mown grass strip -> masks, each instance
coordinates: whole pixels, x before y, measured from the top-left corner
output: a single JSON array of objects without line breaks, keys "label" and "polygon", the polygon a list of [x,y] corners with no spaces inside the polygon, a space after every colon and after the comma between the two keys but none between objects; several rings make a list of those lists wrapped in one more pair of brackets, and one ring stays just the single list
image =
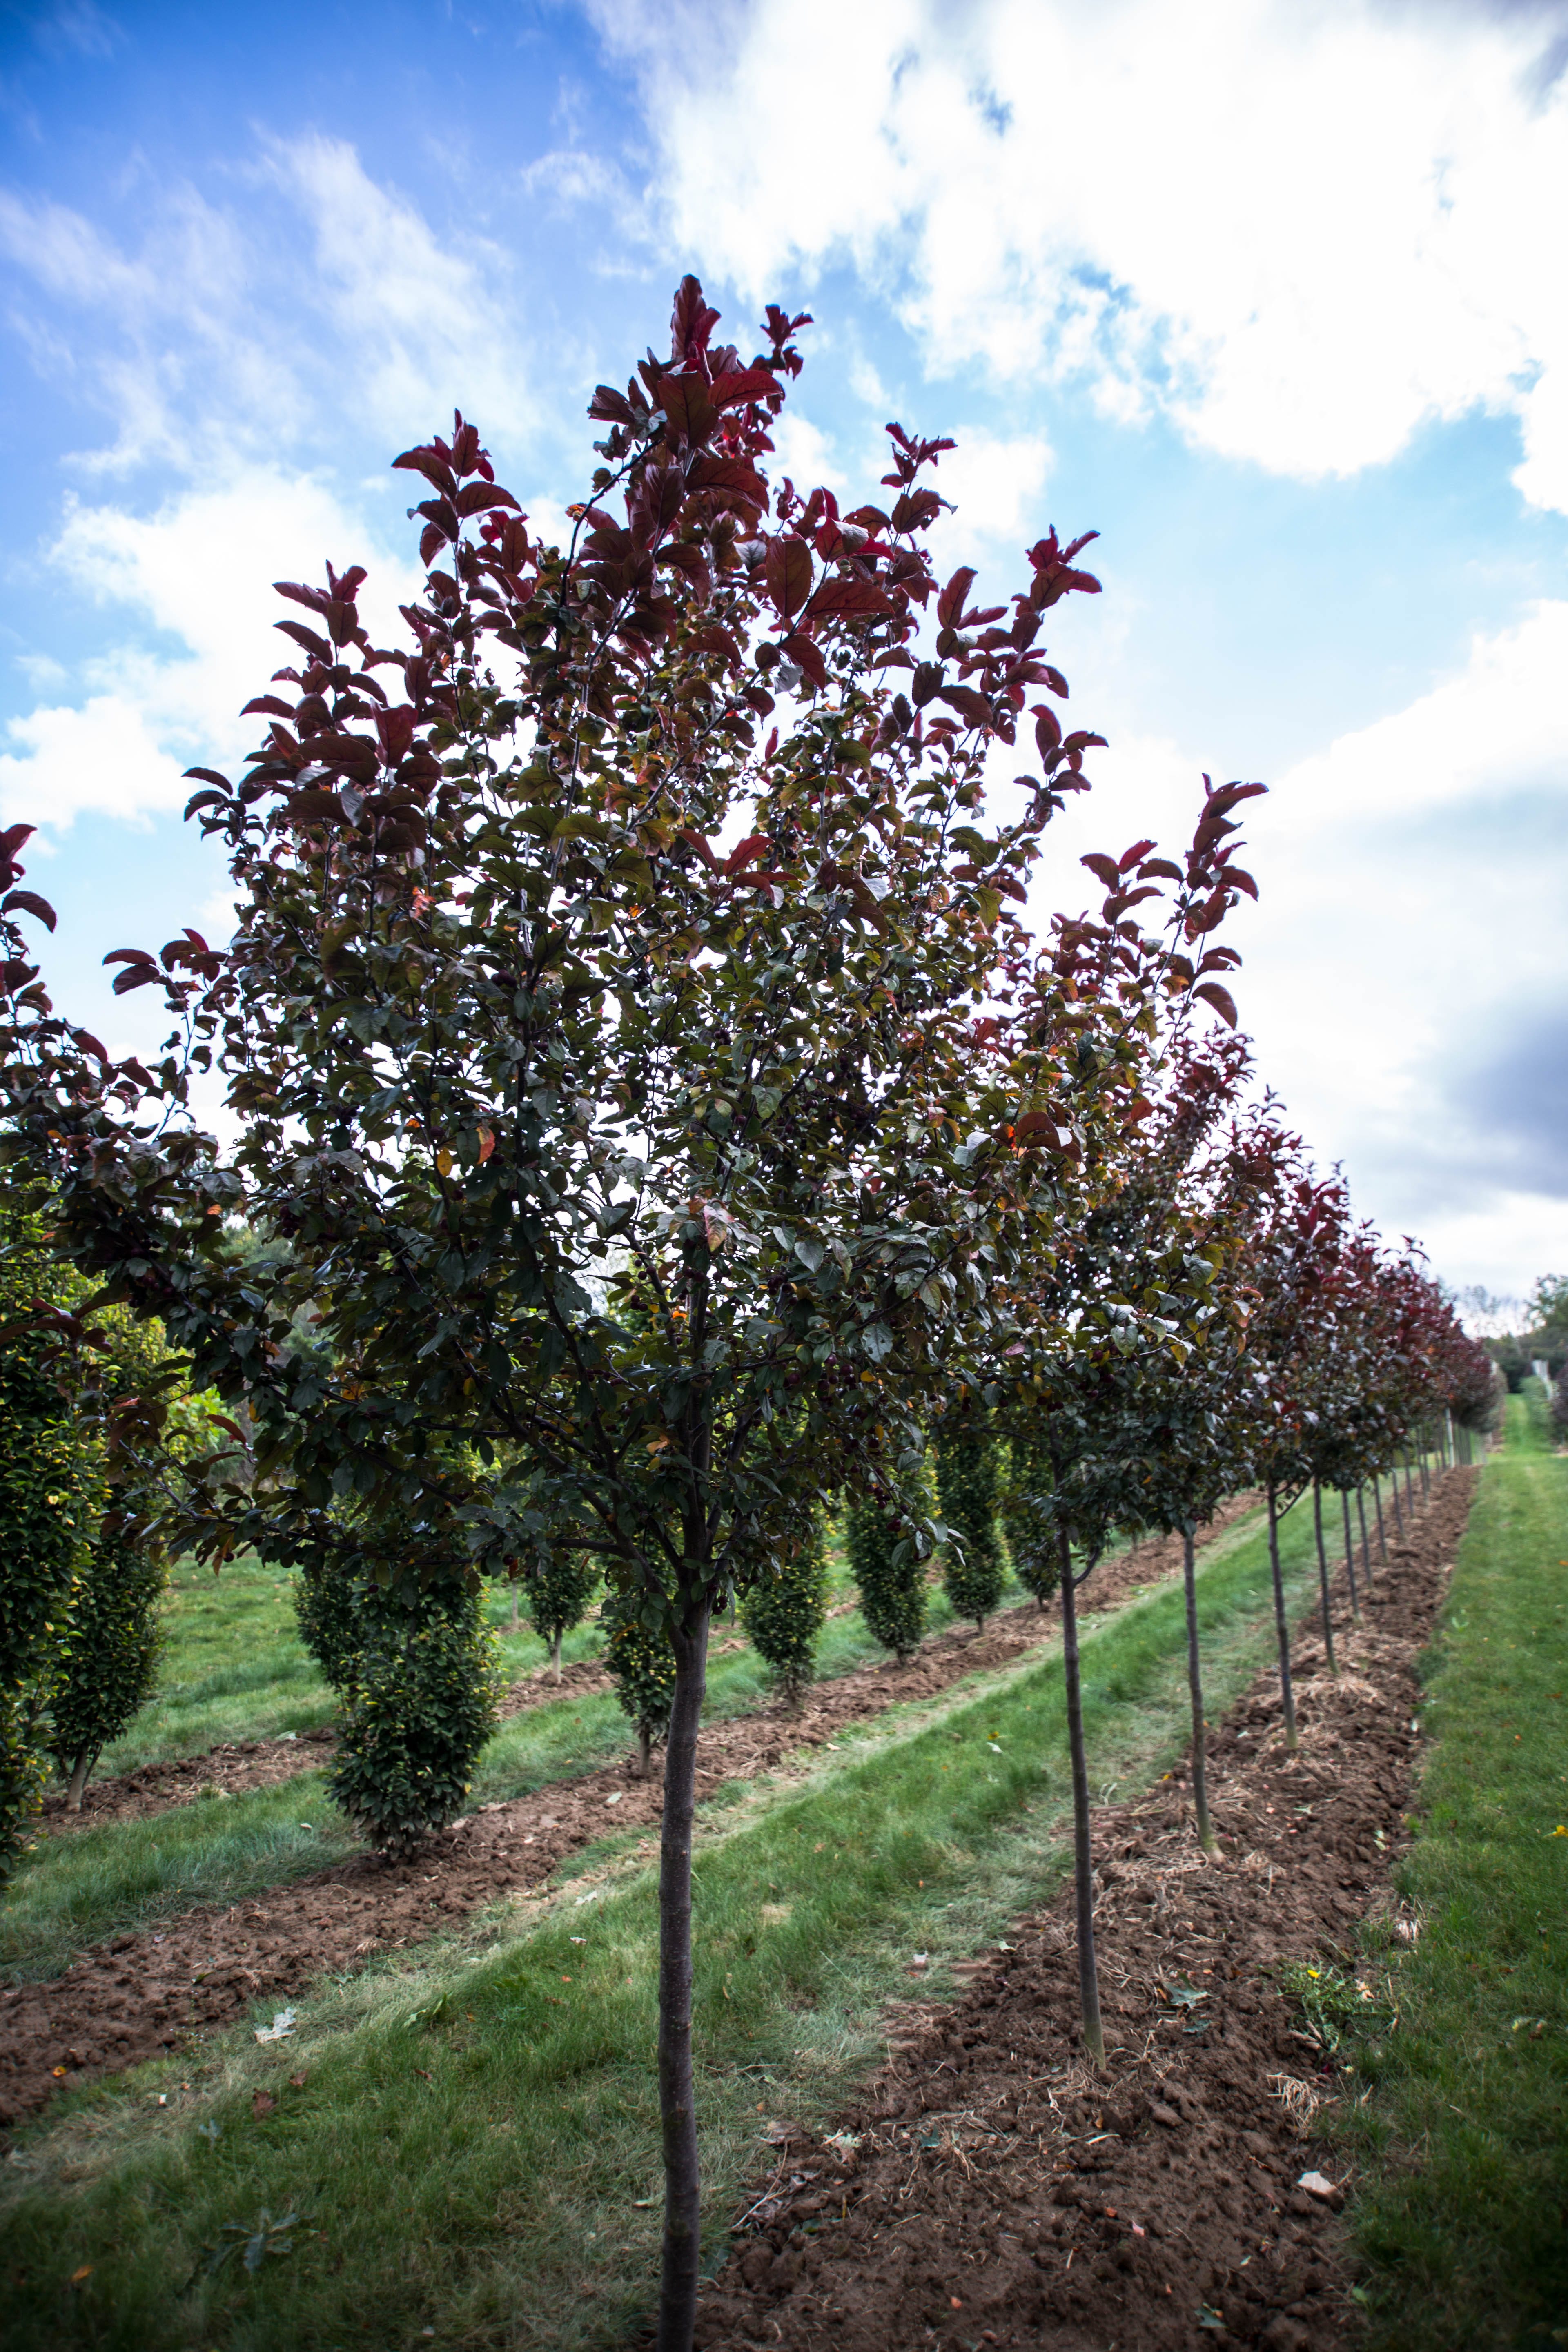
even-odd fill
[{"label": "mown grass strip", "polygon": [[1374,2098],[1355,2116],[1352,2140],[1372,2167],[1355,2217],[1372,2346],[1413,2352],[1552,2343],[1568,2325],[1568,1459],[1554,1454],[1540,1391],[1510,1402],[1507,1450],[1487,1467],[1427,1669],[1426,1727],[1436,1739],[1420,1787],[1417,1835],[1400,1878],[1424,1923],[1416,1949],[1395,1964],[1402,2024],[1383,2048]]},{"label": "mown grass strip", "polygon": [[[251,2352],[413,2342],[428,2326],[443,2343],[577,2347],[618,2343],[647,2304],[658,2218],[658,2139],[652,2065],[657,1918],[651,1873],[586,1905],[563,1901],[534,1930],[464,1967],[446,1948],[402,1978],[387,1969],[301,2004],[296,2038],[275,2052],[227,2035],[193,2074],[189,2058],[72,2097],[69,2114],[26,2135],[5,2218],[14,2348],[229,2346]],[[825,1762],[816,1783],[724,1834],[712,1820],[696,1863],[702,2118],[712,2257],[721,2253],[729,2203],[757,2158],[758,2112],[811,2115],[837,2103],[874,2059],[885,2002],[911,1990],[905,1967],[917,1948],[932,1955],[931,1977],[1052,1890],[1063,1859],[1055,1833],[1068,1795],[1059,1659],[1024,1667],[902,1738],[868,1729],[872,1753]],[[1107,1618],[1086,1640],[1086,1708],[1096,1784],[1147,1780],[1181,1748],[1184,1728],[1182,1595],[1168,1587]],[[1247,1683],[1271,1643],[1267,1560],[1257,1537],[1226,1549],[1199,1577],[1215,1708]],[[305,2215],[289,2259],[183,2286],[226,2222],[255,2222],[262,2210]],[[1285,1559],[1298,1606],[1311,1590],[1310,1528],[1300,1515],[1286,1522]],[[278,2104],[257,2116],[258,2090]]]}]

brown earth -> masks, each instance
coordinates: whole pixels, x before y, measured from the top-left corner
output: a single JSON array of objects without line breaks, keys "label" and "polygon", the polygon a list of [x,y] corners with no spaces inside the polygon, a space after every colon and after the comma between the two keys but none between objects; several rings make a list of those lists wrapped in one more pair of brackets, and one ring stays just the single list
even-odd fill
[{"label": "brown earth", "polygon": [[[336,1737],[329,1726],[295,1736],[224,1744],[189,1757],[151,1763],[127,1773],[88,1782],[79,1812],[68,1810],[64,1787],[49,1790],[43,1803],[43,1822],[51,1832],[147,1816],[219,1790],[230,1796],[278,1784],[330,1760]],[[549,1665],[510,1685],[498,1710],[503,1721],[555,1700],[610,1688],[611,1678],[597,1661],[564,1664],[558,1677]]]},{"label": "brown earth", "polygon": [[[657,1823],[662,1810],[662,1786],[623,1767],[586,1774],[481,1810],[450,1827],[412,1863],[394,1864],[368,1853],[222,1910],[205,1906],[172,1917],[161,1931],[122,1935],[89,1951],[58,1977],[0,1992],[0,2127],[43,2105],[58,2084],[123,2069],[173,2048],[194,2031],[227,2022],[258,2000],[294,1996],[327,1971],[341,1972],[373,1953],[417,1942],[488,1904],[540,1886],[563,1859],[612,1832]],[[933,1697],[964,1676],[1001,1665],[1054,1640],[1058,1611],[1028,1605],[996,1613],[981,1632],[958,1627],[929,1639],[907,1664],[884,1659],[814,1687],[795,1714],[778,1703],[702,1731],[698,1763],[698,1801],[710,1798],[722,1784],[775,1770],[790,1758],[828,1744],[841,1729],[903,1702]],[[1086,1591],[1101,1612],[1180,1569],[1180,1540],[1152,1539],[1105,1561]],[[1226,1506],[1209,1528],[1211,1538],[1254,1506],[1245,1496]]]},{"label": "brown earth", "polygon": [[[1277,1675],[1263,1675],[1226,1719],[1212,1745],[1211,1805],[1224,1853],[1205,1864],[1192,1832],[1183,1771],[1140,1801],[1098,1811],[1096,1933],[1110,2054],[1101,2073],[1086,2064],[1077,2040],[1078,1969],[1070,1890],[978,1961],[956,2003],[912,2005],[893,2024],[888,2062],[858,2106],[814,2141],[773,2128],[777,2153],[745,2200],[739,2249],[701,2298],[698,2346],[895,2352],[908,2347],[1045,2346],[1056,2352],[1164,2352],[1202,2344],[1322,2352],[1353,2334],[1343,2232],[1334,2219],[1348,2185],[1344,2165],[1310,2127],[1342,2077],[1274,1982],[1280,1959],[1354,1966],[1348,1945],[1359,1918],[1393,1908],[1387,1872],[1402,1847],[1417,1750],[1415,1661],[1440,1603],[1479,1474],[1457,1469],[1442,1478],[1373,1583],[1363,1628],[1336,1630],[1342,1675],[1333,1683],[1310,1631],[1298,1654],[1300,1753],[1284,1752]],[[1327,2197],[1298,2185],[1309,2171],[1334,2186]]]},{"label": "brown earth", "polygon": [[229,1796],[279,1784],[322,1763],[332,1750],[333,1734],[321,1727],[297,1736],[223,1744],[190,1757],[150,1763],[132,1771],[87,1783],[79,1812],[68,1811],[64,1788],[48,1790],[43,1804],[43,1824],[51,1833],[144,1817],[221,1790]]}]

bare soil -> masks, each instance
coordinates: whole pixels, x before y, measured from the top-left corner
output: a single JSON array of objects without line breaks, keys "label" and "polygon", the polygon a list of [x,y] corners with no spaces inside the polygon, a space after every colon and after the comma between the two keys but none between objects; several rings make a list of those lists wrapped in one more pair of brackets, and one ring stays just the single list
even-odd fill
[{"label": "bare soil", "polygon": [[[656,1824],[662,1811],[662,1784],[622,1766],[550,1784],[524,1798],[484,1807],[440,1834],[415,1862],[396,1864],[367,1853],[223,1910],[205,1906],[170,1919],[161,1931],[121,1935],[85,1954],[58,1978],[0,1991],[0,2128],[44,2105],[58,2086],[133,2065],[178,2045],[194,2032],[229,2021],[258,2000],[293,1996],[327,1972],[341,1972],[374,1954],[419,1942],[498,1899],[540,1887],[562,1861],[611,1832]],[[698,1763],[699,1802],[731,1781],[752,1780],[831,1741],[841,1729],[901,1703],[936,1696],[964,1676],[1004,1664],[1055,1640],[1059,1612],[1029,1604],[996,1613],[981,1631],[955,1627],[927,1641],[910,1661],[882,1660],[813,1687],[797,1713],[777,1703],[701,1732]],[[1180,1569],[1180,1540],[1152,1539],[1106,1561],[1086,1590],[1100,1613]],[[1205,1533],[1211,1538],[1254,1506],[1254,1497],[1241,1496],[1224,1507]]]},{"label": "bare soil", "polygon": [[[1085,2063],[1078,2040],[1078,1966],[1070,1888],[979,1960],[956,2003],[912,2003],[892,2023],[886,2067],[833,2132],[807,2141],[773,2126],[775,2147],[745,2201],[737,2252],[703,2294],[697,2340],[702,2347],[900,2352],[906,2347],[1043,2346],[1059,2352],[1163,2352],[1201,2344],[1322,2352],[1354,2335],[1341,2210],[1350,2182],[1310,2122],[1344,2081],[1274,1980],[1280,1960],[1350,1964],[1356,1921],[1394,1908],[1387,1874],[1403,1847],[1417,1751],[1415,1658],[1430,1634],[1479,1475],[1463,1468],[1446,1474],[1374,1579],[1362,1628],[1335,1625],[1342,1674],[1331,1680],[1310,1620],[1297,1656],[1300,1752],[1284,1752],[1277,1675],[1261,1676],[1212,1740],[1211,1805],[1224,1853],[1205,1863],[1193,1832],[1184,1770],[1139,1801],[1098,1811],[1096,1932],[1110,2055],[1102,2072]],[[1299,2185],[1309,2171],[1333,2187],[1326,2197]]]},{"label": "bare soil", "polygon": [[[52,1832],[143,1817],[220,1790],[228,1796],[278,1784],[328,1761],[336,1745],[334,1730],[326,1726],[298,1735],[224,1744],[189,1757],[147,1764],[131,1772],[88,1782],[79,1812],[68,1810],[64,1786],[49,1790],[43,1803],[43,1822]],[[501,1720],[559,1699],[585,1695],[611,1687],[611,1678],[597,1661],[563,1664],[559,1675],[548,1665],[510,1685],[500,1703]]]},{"label": "bare soil", "polygon": [[52,1832],[145,1817],[219,1791],[230,1796],[278,1784],[322,1763],[334,1744],[331,1731],[322,1728],[296,1736],[223,1744],[190,1757],[151,1763],[128,1773],[87,1783],[79,1812],[68,1810],[64,1788],[49,1790],[44,1800],[43,1824]]}]

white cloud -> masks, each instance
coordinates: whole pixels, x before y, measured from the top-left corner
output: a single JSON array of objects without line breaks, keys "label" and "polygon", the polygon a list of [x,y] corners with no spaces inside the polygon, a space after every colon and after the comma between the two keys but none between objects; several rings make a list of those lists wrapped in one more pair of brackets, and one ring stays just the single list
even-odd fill
[{"label": "white cloud", "polygon": [[510,265],[499,247],[473,240],[467,251],[441,242],[415,205],[369,177],[349,142],[313,135],[271,148],[271,170],[305,215],[315,239],[315,296],[352,355],[355,402],[385,433],[401,439],[443,429],[443,414],[460,404],[470,410],[485,433],[521,432],[534,417],[514,306],[505,299]]},{"label": "white cloud", "polygon": [[[1568,1262],[1568,1131],[1560,1072],[1568,1031],[1568,936],[1562,923],[1562,876],[1568,845],[1568,602],[1551,601],[1511,629],[1477,638],[1461,667],[1424,696],[1298,763],[1240,813],[1261,903],[1241,908],[1226,931],[1246,959],[1233,984],[1244,1026],[1258,1039],[1259,1068],[1323,1162],[1344,1160],[1358,1203],[1388,1233],[1418,1232],[1447,1277],[1521,1290],[1544,1265]],[[1171,740],[1121,739],[1111,724],[1112,748],[1090,757],[1096,789],[1053,824],[1037,903],[1076,908],[1097,894],[1075,863],[1085,849],[1120,850],[1145,834],[1178,849],[1190,834],[1203,795],[1196,758]]]},{"label": "white cloud", "polygon": [[[932,530],[933,551],[940,572],[962,558],[995,553],[998,541],[1022,548],[1042,534],[1046,525],[1039,503],[1052,458],[1048,443],[1042,435],[996,436],[980,427],[954,427],[957,448],[942,454],[930,481],[955,509]],[[1026,577],[1016,562],[1010,572]]]},{"label": "white cloud", "polygon": [[[1479,407],[1518,415],[1525,446],[1520,484],[1537,504],[1568,508],[1568,282],[1553,261],[1554,225],[1568,215],[1568,83],[1531,73],[1549,35],[1530,15],[1291,6],[1287,0],[1211,0],[1197,13],[1158,0],[979,0],[959,11],[930,0],[763,0],[714,26],[689,11],[595,0],[600,29],[641,76],[662,191],[679,243],[760,297],[797,273],[846,258],[893,290],[933,370],[984,366],[1010,383],[1081,370],[1115,415],[1165,411],[1191,438],[1230,457],[1309,478],[1387,461],[1423,423]],[[845,92],[843,108],[823,109],[823,89]]]},{"label": "white cloud", "polygon": [[258,740],[258,721],[237,714],[292,651],[271,625],[289,612],[271,591],[277,578],[321,579],[327,556],[342,568],[361,560],[372,569],[363,607],[374,634],[396,628],[395,605],[416,584],[412,572],[378,554],[364,524],[310,478],[257,469],[218,488],[184,494],[145,518],[111,505],[74,506],[48,558],[60,573],[116,614],[116,643],[84,665],[82,698],[43,703],[8,723],[0,757],[0,812],[6,818],[62,828],[88,811],[128,818],[183,805],[191,789],[181,773],[188,765],[233,762]]},{"label": "white cloud", "polygon": [[231,203],[218,205],[186,184],[157,188],[138,226],[116,236],[67,205],[0,194],[0,249],[47,301],[44,311],[17,301],[13,320],[40,374],[90,398],[114,420],[113,443],[76,461],[99,474],[154,463],[189,479],[265,462],[323,436],[335,446],[367,434],[399,446],[447,427],[455,405],[469,411],[487,436],[514,434],[537,422],[524,327],[508,254],[474,236],[442,238],[410,201],[368,176],[351,143],[310,134],[269,143],[237,173]]}]

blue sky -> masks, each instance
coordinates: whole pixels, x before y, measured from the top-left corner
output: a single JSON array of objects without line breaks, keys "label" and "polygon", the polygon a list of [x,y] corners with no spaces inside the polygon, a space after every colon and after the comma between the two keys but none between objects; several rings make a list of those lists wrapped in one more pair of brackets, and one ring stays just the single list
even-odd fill
[{"label": "blue sky", "polygon": [[1050,859],[1051,903],[1082,903],[1079,853],[1190,824],[1201,771],[1271,784],[1248,829],[1263,903],[1240,924],[1242,1016],[1296,1119],[1385,1230],[1420,1234],[1447,1278],[1511,1292],[1568,1259],[1568,8],[1147,0],[622,0],[239,8],[0,5],[0,404],[7,459],[0,531],[0,817],[40,825],[29,877],[61,909],[46,967],[65,1005],[112,1038],[144,1045],[142,1000],[107,997],[101,952],[226,922],[223,868],[180,824],[183,767],[240,757],[252,730],[236,715],[279,660],[268,582],[363,559],[389,613],[412,573],[409,491],[386,461],[464,406],[536,520],[579,494],[587,459],[586,393],[663,339],[674,280],[696,268],[743,345],[770,298],[816,317],[782,455],[791,471],[869,493],[885,419],[956,434],[946,550],[1005,594],[1042,528],[1100,529],[1104,599],[1068,607],[1053,646],[1082,718],[1112,740]]}]

